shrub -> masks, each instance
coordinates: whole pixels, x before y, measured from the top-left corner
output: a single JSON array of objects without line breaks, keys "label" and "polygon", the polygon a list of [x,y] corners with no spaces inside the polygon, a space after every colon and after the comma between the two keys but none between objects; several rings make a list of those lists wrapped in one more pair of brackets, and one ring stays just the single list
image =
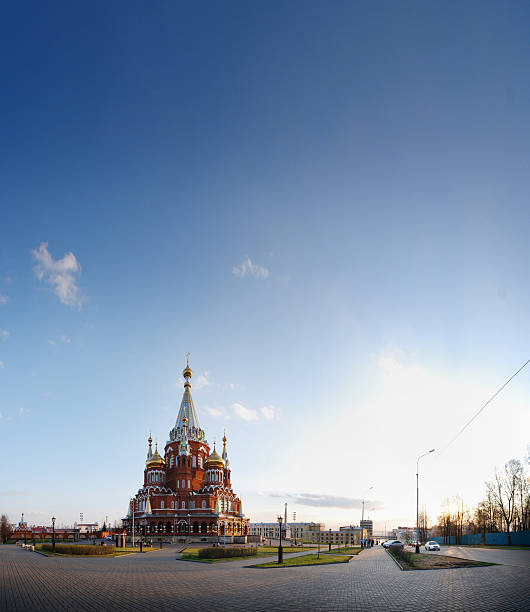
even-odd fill
[{"label": "shrub", "polygon": [[[61,554],[78,555],[87,555],[102,556],[112,554],[116,551],[114,546],[79,545],[56,544],[55,549],[56,552]],[[52,552],[52,544],[42,544],[42,550],[48,551]]]},{"label": "shrub", "polygon": [[245,548],[241,547],[233,548],[228,548],[214,547],[212,548],[200,548],[198,554],[199,558],[207,559],[254,556],[257,555],[257,548]]},{"label": "shrub", "polygon": [[413,553],[406,551],[401,548],[402,549],[397,549],[391,550],[395,557],[396,557],[407,564],[411,566],[414,566],[414,560]]}]

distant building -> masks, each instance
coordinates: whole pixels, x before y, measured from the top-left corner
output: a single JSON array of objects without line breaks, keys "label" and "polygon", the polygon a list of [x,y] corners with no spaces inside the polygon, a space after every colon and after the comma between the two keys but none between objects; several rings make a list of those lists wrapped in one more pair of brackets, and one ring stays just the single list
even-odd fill
[{"label": "distant building", "polygon": [[371,520],[361,520],[360,525],[362,528],[366,529],[368,537],[371,537],[373,534],[373,521]]},{"label": "distant building", "polygon": [[74,522],[74,530],[78,530],[78,534],[90,534],[95,533],[99,531],[99,526],[97,522],[93,523],[78,523]]},{"label": "distant building", "polygon": [[[282,524],[282,538],[301,541],[317,542],[319,538],[314,534],[318,534],[326,526],[322,523],[308,522],[290,522],[285,530]],[[259,523],[250,523],[249,528],[249,534],[259,536],[266,539],[279,539],[279,531],[280,525],[276,522],[263,522]]]},{"label": "distant building", "polygon": [[326,544],[338,544],[348,546],[353,546],[360,545],[361,539],[368,537],[365,529],[358,526],[351,526],[340,527],[339,530],[334,530],[330,529],[321,531],[317,540],[314,541]]}]

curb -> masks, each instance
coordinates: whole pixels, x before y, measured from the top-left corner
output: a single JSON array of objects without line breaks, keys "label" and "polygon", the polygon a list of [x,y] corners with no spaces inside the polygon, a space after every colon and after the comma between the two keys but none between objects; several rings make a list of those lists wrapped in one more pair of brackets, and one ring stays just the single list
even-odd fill
[{"label": "curb", "polygon": [[265,570],[282,569],[286,569],[288,568],[293,569],[299,567],[308,567],[329,565],[344,564],[350,563],[356,555],[349,556],[349,558],[347,561],[341,561],[322,563],[312,563],[295,565],[289,566],[290,565],[285,565],[274,567],[275,566],[264,567],[260,567],[259,564],[255,565],[248,566],[244,566],[249,569],[260,569]]},{"label": "curb", "polygon": [[406,571],[396,558],[395,558],[386,548],[385,551],[387,554],[398,567],[401,571]]}]

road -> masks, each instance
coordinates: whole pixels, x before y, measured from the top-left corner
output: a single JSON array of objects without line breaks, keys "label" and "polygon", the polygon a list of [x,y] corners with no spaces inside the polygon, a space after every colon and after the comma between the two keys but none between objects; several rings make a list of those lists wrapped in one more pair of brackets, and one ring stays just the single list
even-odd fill
[{"label": "road", "polygon": [[459,610],[489,612],[498,610],[517,611],[527,609],[529,569],[518,565],[508,565],[428,571],[401,571],[381,547],[365,550],[347,564],[279,569],[251,569],[249,560],[210,564],[176,560],[176,547],[146,553],[114,558],[75,558],[47,557],[4,544],[0,549],[0,609],[14,612],[53,611],[123,611],[184,610],[188,612],[210,610],[237,612],[308,611],[325,611],[329,612],[387,610],[396,612],[426,610],[454,612]]},{"label": "road", "polygon": [[439,554],[481,561],[501,564],[516,567],[526,568],[530,570],[530,551],[514,549],[513,550],[499,549],[477,548],[457,546],[442,546],[440,551],[429,551],[433,554]]}]

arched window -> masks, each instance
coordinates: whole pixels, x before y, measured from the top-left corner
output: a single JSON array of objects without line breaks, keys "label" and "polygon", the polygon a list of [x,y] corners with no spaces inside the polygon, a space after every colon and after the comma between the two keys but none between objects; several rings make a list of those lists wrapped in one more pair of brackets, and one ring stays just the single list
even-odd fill
[{"label": "arched window", "polygon": [[185,480],[182,480],[182,488],[185,488]]},{"label": "arched window", "polygon": [[173,459],[174,459],[172,455],[170,458],[169,465],[169,467],[172,468],[173,466]]},{"label": "arched window", "polygon": [[165,506],[165,502],[163,501],[161,501],[161,509],[164,509]]},{"label": "arched window", "polygon": [[189,479],[188,482],[188,488],[191,488],[190,481]]},{"label": "arched window", "polygon": [[186,508],[185,501],[182,501],[182,509],[185,509]]},{"label": "arched window", "polygon": [[171,504],[171,509],[174,509],[174,501],[172,501]]},{"label": "arched window", "polygon": [[196,468],[197,466],[197,459],[195,455],[193,455],[192,460],[192,467]]},{"label": "arched window", "polygon": [[206,502],[204,499],[202,502],[202,509],[205,509],[206,507]]}]

